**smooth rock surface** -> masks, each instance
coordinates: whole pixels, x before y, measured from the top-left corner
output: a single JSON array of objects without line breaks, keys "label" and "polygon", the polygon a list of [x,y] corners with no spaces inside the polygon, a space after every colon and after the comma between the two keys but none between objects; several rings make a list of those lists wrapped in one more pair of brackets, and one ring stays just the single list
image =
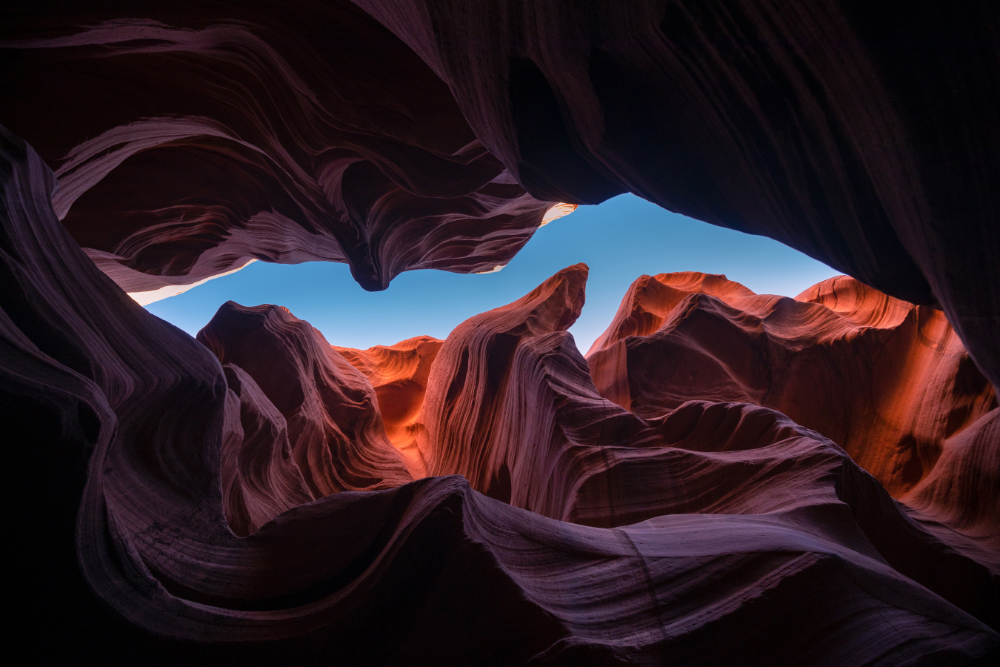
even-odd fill
[{"label": "smooth rock surface", "polygon": [[990,383],[977,369],[940,310],[899,301],[846,276],[832,278],[810,288],[794,299],[756,294],[723,276],[687,272],[640,277],[630,288],[608,330],[593,344],[587,358],[600,394],[641,416],[656,415],[692,399],[745,402],[773,408],[836,442],[895,496],[902,497],[931,473],[947,441],[996,408],[998,399]]},{"label": "smooth rock surface", "polygon": [[[50,205],[55,179],[39,157],[17,137],[2,133],[1,387],[15,439],[10,486],[22,508],[9,528],[17,579],[8,602],[18,609],[13,636],[43,659],[72,650],[104,662],[248,664],[409,663],[641,664],[668,660],[688,664],[760,663],[954,663],[989,658],[998,651],[995,569],[951,548],[917,522],[834,443],[771,410],[746,404],[690,402],[655,419],[640,418],[597,394],[584,359],[565,331],[582,307],[585,266],[569,267],[514,304],[473,318],[448,337],[432,363],[421,413],[431,439],[420,445],[429,471],[440,474],[386,490],[340,491],[268,517],[307,493],[300,482],[332,470],[320,457],[297,458],[291,423],[301,414],[322,422],[327,452],[334,452],[334,428],[360,440],[336,445],[360,459],[375,447],[389,463],[385,476],[403,474],[387,437],[377,446],[377,391],[310,328],[278,308],[225,308],[203,337],[228,361],[225,369],[204,345],[145,312],[94,266],[59,223]],[[509,472],[510,504],[482,493],[503,497],[503,461]]]},{"label": "smooth rock surface", "polygon": [[1000,353],[995,341],[1000,327],[1000,186],[1000,113],[999,4],[990,0],[945,4],[928,0],[769,2],[754,0],[663,0],[523,3],[517,0],[355,0],[408,45],[447,83],[476,137],[534,197],[565,202],[596,203],[626,190],[693,218],[779,240],[894,297],[923,305],[940,305],[984,374],[1000,388]]},{"label": "smooth rock surface", "polygon": [[490,270],[509,261],[541,223],[552,203],[531,198],[473,135],[447,87],[405,44],[349,2],[286,1],[279,10],[237,3],[149,2],[75,3],[43,13],[35,6],[18,13],[16,0],[0,25],[0,122],[30,142],[55,171],[58,183],[52,202],[59,218],[92,259],[128,293],[193,283],[243,266],[252,259],[283,263],[345,261],[365,290],[381,290],[403,270],[432,268],[468,273]]},{"label": "smooth rock surface", "polygon": [[551,202],[597,203],[626,190],[690,217],[779,240],[898,299],[941,307],[984,375],[1000,387],[1000,275],[999,174],[1000,107],[1000,5],[990,0],[972,0],[957,6],[926,0],[784,2],[664,0],[523,3],[516,0],[371,0],[283,3],[280,10],[228,2],[45,3],[8,0],[0,27],[0,121],[31,142],[60,176],[54,208],[82,246],[127,292],[191,283],[241,266],[251,258],[280,262],[345,261],[365,289],[384,289],[393,276],[411,267],[484,272],[506,263],[532,234]]},{"label": "smooth rock surface", "polygon": [[[0,417],[5,428],[10,652],[48,664],[73,657],[101,664],[928,664],[1000,663],[1000,275],[1000,6],[996,2],[664,0],[523,3],[515,0],[293,0],[278,7],[219,2],[10,2],[0,8],[0,124],[0,183]],[[382,289],[404,269],[486,272],[508,263],[538,226],[558,213],[626,191],[707,222],[777,239],[854,277],[823,282],[794,299],[757,295],[716,275],[670,274],[637,280],[605,335],[584,358],[567,331],[583,307],[587,267],[568,267],[513,304],[470,318],[442,341],[422,338],[364,351],[337,348],[281,307],[226,304],[196,340],[141,309],[128,295],[191,284],[259,261],[345,261],[365,289]]]}]

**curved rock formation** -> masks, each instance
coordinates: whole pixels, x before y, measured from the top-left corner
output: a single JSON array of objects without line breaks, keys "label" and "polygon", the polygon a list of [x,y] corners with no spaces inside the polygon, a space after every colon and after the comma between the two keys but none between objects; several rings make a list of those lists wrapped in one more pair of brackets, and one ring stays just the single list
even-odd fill
[{"label": "curved rock formation", "polygon": [[[199,2],[25,3],[12,0],[0,10],[0,120],[38,149],[0,128],[0,406],[8,440],[9,543],[13,652],[51,663],[71,651],[101,664],[659,664],[995,664],[1000,658],[1000,413],[993,388],[1000,387],[1000,187],[1000,56],[998,3],[664,0],[524,3],[511,0],[293,0],[278,7]],[[584,359],[567,331],[583,306],[586,266],[567,268],[522,299],[464,322],[444,341],[418,339],[362,352],[336,348],[281,307],[225,305],[196,341],[143,310],[122,291],[170,290],[261,261],[345,261],[365,289],[383,289],[398,272],[419,267],[481,273],[506,264],[540,224],[575,203],[594,203],[625,191],[708,222],[775,238],[855,277],[824,282],[795,299],[759,296],[718,277],[676,274],[638,280],[609,330]]]},{"label": "curved rock formation", "polygon": [[280,11],[231,3],[79,3],[45,12],[35,2],[19,13],[16,0],[0,32],[1,121],[27,138],[60,173],[56,210],[94,260],[131,292],[193,282],[241,266],[252,257],[273,261],[346,260],[365,289],[380,289],[407,267],[481,272],[505,264],[535,229],[548,201],[594,203],[628,190],[671,210],[716,224],[773,237],[899,299],[942,307],[975,361],[995,387],[1000,386],[1000,358],[993,341],[1000,326],[1000,188],[995,187],[1000,139],[1000,56],[995,43],[1000,7],[989,0],[975,0],[956,7],[926,0],[871,3],[831,0],[809,3],[664,0],[531,3],[509,0],[370,0],[284,3]]},{"label": "curved rock formation", "polygon": [[835,0],[801,3],[717,0],[666,0],[523,3],[516,0],[356,0],[358,4],[407,43],[450,88],[466,120],[485,147],[537,198],[591,204],[627,190],[690,217],[777,239],[895,297],[923,305],[940,304],[986,377],[1000,387],[1000,357],[995,342],[1000,326],[1000,191],[995,182],[1000,169],[1000,51],[996,46],[1000,5],[986,0],[967,2],[958,7],[924,0],[870,3]]},{"label": "curved rock formation", "polygon": [[339,353],[365,376],[374,388],[380,413],[387,437],[404,457],[409,468],[416,477],[424,477],[428,475],[426,463],[418,445],[418,440],[424,428],[420,415],[427,389],[430,371],[443,342],[427,336],[420,336],[389,346],[377,346],[364,351],[347,348],[333,347]]},{"label": "curved rock formation", "polygon": [[[433,473],[460,467],[472,482],[455,475],[430,477],[390,489],[333,493],[268,517],[313,491],[302,484],[332,470],[322,456],[298,457],[292,422],[301,418],[321,426],[327,454],[351,451],[350,462],[378,454],[401,477],[401,460],[379,432],[376,390],[314,331],[279,308],[226,306],[201,337],[228,363],[225,370],[206,347],[142,310],[92,264],[59,224],[50,204],[55,178],[24,142],[0,132],[1,392],[14,417],[13,487],[21,508],[8,532],[19,578],[7,602],[19,610],[13,635],[44,659],[68,645],[103,662],[262,664],[280,662],[366,664],[588,664],[782,662],[845,664],[988,660],[1000,652],[996,615],[997,571],[951,548],[915,521],[832,442],[769,409],[738,403],[690,402],[651,420],[633,414],[599,396],[567,329],[582,307],[585,267],[570,267],[516,303],[475,318],[452,333],[431,364],[422,412],[429,438],[420,446]],[[503,462],[510,472],[510,504],[482,495],[475,488],[503,497]],[[246,537],[236,536],[225,519],[239,512]]]},{"label": "curved rock formation", "polygon": [[[228,301],[197,337],[224,365],[228,386],[239,395],[239,418],[243,433],[241,445],[238,429],[225,441],[221,461],[227,514],[237,533],[248,534],[282,511],[320,497],[349,490],[370,491],[398,486],[413,480],[400,457],[387,440],[373,389],[363,376],[333,350],[318,331],[279,306],[245,308]],[[257,502],[264,506],[255,511]]]},{"label": "curved rock formation", "polygon": [[692,273],[674,273],[640,277],[630,288],[609,329],[596,340],[587,357],[600,394],[641,416],[656,415],[692,399],[747,402],[772,408],[837,442],[893,495],[901,497],[928,475],[942,454],[944,443],[997,407],[996,393],[974,365],[941,311],[891,298],[846,276],[826,280],[793,299],[757,294],[723,276]]},{"label": "curved rock formation", "polygon": [[918,517],[928,530],[941,535],[959,549],[974,556],[979,562],[988,563],[994,571],[1000,570],[1000,506],[994,501],[1000,494],[1000,465],[997,454],[997,444],[1000,440],[1000,410],[995,409],[968,428],[944,442],[941,456],[933,469],[904,499],[910,506],[920,511]]},{"label": "curved rock formation", "polygon": [[59,186],[52,201],[59,218],[97,264],[129,293],[193,283],[241,267],[253,258],[289,264],[315,260],[348,262],[357,281],[368,290],[382,289],[403,270],[432,268],[471,273],[506,264],[534,232],[552,204],[531,198],[479,142],[464,120],[445,84],[406,46],[366,14],[345,1],[317,3],[299,1],[283,4],[280,14],[239,4],[148,2],[139,10],[130,3],[75,4],[69,12],[26,13],[0,27],[0,121],[28,140],[56,171]]}]

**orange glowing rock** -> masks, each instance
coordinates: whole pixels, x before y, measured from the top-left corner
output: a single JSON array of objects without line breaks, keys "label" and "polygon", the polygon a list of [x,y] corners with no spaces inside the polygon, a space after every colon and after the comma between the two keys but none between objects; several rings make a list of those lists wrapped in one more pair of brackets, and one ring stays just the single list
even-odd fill
[{"label": "orange glowing rock", "polygon": [[403,455],[414,478],[427,476],[426,464],[417,442],[423,428],[420,416],[432,364],[444,342],[427,336],[420,336],[389,346],[376,346],[363,351],[350,348],[333,348],[365,376],[374,388],[386,433],[390,441]]},{"label": "orange glowing rock", "polygon": [[[226,506],[231,522],[251,532],[279,512],[254,511],[249,499],[261,491],[270,494],[273,506],[281,511],[315,498],[350,490],[377,490],[401,485],[413,479],[397,451],[387,440],[374,390],[366,378],[345,360],[311,325],[294,317],[286,308],[274,306],[243,307],[228,301],[199,333],[197,338],[223,363],[239,394],[240,418],[244,433],[243,444],[223,451],[224,478],[226,469],[239,468],[248,517],[239,504]],[[255,436],[258,414],[268,415],[269,431],[261,444]],[[228,502],[239,501],[238,491],[227,489]],[[282,466],[266,466],[266,461],[282,462]]]},{"label": "orange glowing rock", "polygon": [[848,277],[833,278],[810,288],[794,299],[757,294],[723,277],[690,272],[640,277],[630,288],[611,326],[593,345],[587,356],[597,388],[604,396],[641,416],[656,415],[690,400],[737,401],[770,407],[834,440],[893,494],[900,498],[931,473],[947,441],[997,407],[996,392],[975,366],[940,310],[899,301]]}]

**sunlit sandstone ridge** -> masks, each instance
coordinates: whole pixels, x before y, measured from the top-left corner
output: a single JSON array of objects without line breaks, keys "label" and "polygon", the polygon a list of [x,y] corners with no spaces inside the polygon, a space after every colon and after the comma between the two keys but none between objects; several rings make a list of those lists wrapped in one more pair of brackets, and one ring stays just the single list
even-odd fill
[{"label": "sunlit sandstone ridge", "polygon": [[444,342],[427,336],[420,336],[389,346],[377,346],[363,351],[350,348],[335,347],[334,350],[361,372],[373,386],[377,397],[377,404],[387,436],[392,443],[402,454],[416,477],[424,477],[428,475],[426,462],[418,444],[418,439],[422,437],[423,425],[420,414],[426,392],[432,365]]},{"label": "sunlit sandstone ridge", "polygon": [[[1000,548],[992,529],[1000,520],[997,507],[971,498],[991,498],[1000,491],[993,454],[983,445],[998,415],[996,393],[973,364],[940,311],[896,300],[844,276],[813,286],[794,299],[754,293],[722,276],[686,272],[642,277],[632,285],[610,327],[593,345],[587,359],[598,393],[643,418],[657,418],[692,400],[749,403],[772,408],[835,441],[893,495],[954,518],[952,522],[988,539],[988,546]],[[496,414],[497,390],[513,380],[511,333],[476,345],[490,352],[471,353],[463,332],[488,331],[475,323],[517,308],[519,302],[473,319],[457,328],[443,349],[460,350],[437,360],[443,343],[425,336],[365,351],[336,348],[375,385],[390,438],[402,450],[419,455],[422,467],[452,440],[451,430],[467,432],[457,439],[473,444],[517,421],[511,413]],[[446,366],[456,367],[464,387],[470,372],[495,376],[469,405],[424,409],[425,395],[438,396],[446,390],[457,401],[455,379],[447,380]],[[511,485],[508,462],[501,456],[483,480],[468,472],[477,489]],[[425,422],[446,413],[457,426],[428,432]],[[961,451],[965,468],[943,483],[940,471],[953,466]],[[467,472],[463,465],[442,465],[440,472]],[[960,479],[976,488],[959,498]],[[489,416],[480,422],[461,425],[485,410]],[[471,371],[470,358],[490,358]],[[934,508],[926,499],[936,495],[941,502]],[[969,452],[970,435],[980,444]],[[582,286],[575,297],[582,305]],[[936,494],[928,488],[948,489]],[[521,301],[534,303],[531,294]]]},{"label": "sunlit sandstone ridge", "polygon": [[756,294],[722,276],[688,273],[640,277],[631,287],[610,327],[592,346],[587,359],[600,394],[640,415],[654,415],[692,399],[747,402],[772,408],[835,441],[898,498],[926,477],[942,454],[943,443],[997,407],[995,391],[977,369],[940,310],[899,301],[847,277],[832,278],[810,288],[794,299]]},{"label": "sunlit sandstone ridge", "polygon": [[[937,449],[927,475],[916,481],[882,472],[897,495],[931,479],[944,488],[971,481],[983,496],[997,491],[990,477],[995,461],[983,452],[937,471],[933,462],[956,460],[953,450],[962,433],[992,428],[997,412],[994,392],[981,375],[956,379],[971,372],[947,324],[929,312],[922,337],[906,331],[921,310],[841,277],[819,284],[795,300],[755,294],[721,276],[688,273],[643,277],[630,290],[611,328],[593,347],[606,351],[616,342],[627,343],[617,356],[591,354],[590,368],[566,332],[584,306],[585,265],[567,268],[518,301],[469,319],[443,341],[422,337],[363,351],[328,346],[320,333],[276,307],[256,307],[252,326],[235,325],[229,303],[199,337],[209,342],[219,336],[239,343],[260,382],[284,389],[275,396],[299,395],[298,380],[276,380],[288,372],[315,384],[320,394],[339,391],[347,375],[310,372],[315,364],[343,367],[346,359],[365,376],[351,380],[365,398],[360,404],[384,417],[366,422],[385,431],[416,477],[459,474],[478,492],[541,515],[573,523],[613,527],[669,515],[805,515],[811,528],[838,542],[857,529],[892,566],[958,604],[970,605],[987,618],[996,613],[988,593],[976,587],[995,577],[997,538],[982,528],[997,522],[997,513],[954,495],[918,508],[897,505],[832,442],[839,419],[810,425],[820,433],[803,429],[786,415],[753,406],[767,403],[746,378],[765,378],[794,390],[799,410],[815,401],[857,427],[848,449],[856,461],[878,463],[899,455],[900,433],[919,433],[925,448]],[[877,418],[864,411],[898,403],[900,398],[875,395],[901,386],[894,376],[909,365],[933,370],[918,383],[925,402],[902,414]],[[379,433],[363,436],[355,429],[355,441],[313,441],[334,461],[389,461]],[[600,397],[589,373],[612,367],[627,375],[610,381],[646,387],[630,411]],[[656,334],[702,352],[675,357],[665,350],[661,367],[629,361],[633,348]],[[822,396],[811,395],[794,372],[808,366],[827,374]],[[305,478],[331,475],[323,456],[297,459]],[[851,506],[853,519],[823,519],[813,511],[833,501]],[[966,584],[928,574],[927,567],[969,572]],[[978,387],[976,396],[945,392],[958,382]],[[291,354],[261,348],[258,340],[283,341]],[[228,520],[242,522],[242,507],[227,499]],[[869,369],[846,388],[835,383],[860,368]],[[701,310],[728,315],[724,323],[710,317],[696,325]],[[925,422],[949,422],[950,429],[921,432]],[[807,357],[797,362],[775,351],[779,347]],[[744,373],[720,381],[720,367]],[[852,403],[854,392],[864,394],[871,405]],[[890,342],[894,335],[917,347]],[[865,344],[870,335],[879,335],[878,344]],[[852,537],[846,544],[865,554]],[[934,363],[918,357],[934,353]]]},{"label": "sunlit sandstone ridge", "polygon": [[[972,433],[995,428],[997,401],[995,391],[975,367],[940,311],[896,300],[845,276],[825,281],[792,298],[756,294],[725,277],[687,272],[640,277],[631,287],[610,327],[594,344],[586,357],[599,394],[642,417],[655,418],[691,400],[750,403],[772,408],[838,443],[894,496],[915,502],[929,494],[928,484],[941,485],[936,465],[953,461],[969,436],[959,437],[969,427]],[[420,336],[389,347],[378,346],[365,351],[335,348],[374,384],[389,439],[417,462],[416,469],[425,475],[427,462],[417,443],[427,436],[422,407],[434,366],[443,342]],[[966,454],[968,468],[962,477],[979,490],[967,496],[989,498],[999,491],[991,457],[980,443],[977,454]],[[986,531],[1000,519],[996,511],[981,512],[989,504],[953,499],[938,508]],[[471,409],[454,408],[452,414],[469,417]],[[510,415],[492,417],[488,423],[505,423]],[[954,495],[961,484],[957,480],[946,484]],[[494,356],[492,363],[504,370],[509,366]],[[458,327],[456,335],[473,325]]]}]

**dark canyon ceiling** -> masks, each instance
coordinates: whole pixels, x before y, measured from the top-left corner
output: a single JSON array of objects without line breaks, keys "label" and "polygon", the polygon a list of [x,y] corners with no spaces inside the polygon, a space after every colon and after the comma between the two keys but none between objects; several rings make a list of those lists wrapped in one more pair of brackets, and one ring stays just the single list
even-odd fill
[{"label": "dark canyon ceiling", "polygon": [[[13,646],[45,663],[70,655],[107,664],[989,664],[1000,658],[1000,39],[1000,4],[992,2],[805,2],[292,0],[284,3],[154,2],[5,2],[0,15],[0,398],[5,428]],[[514,303],[469,318],[442,341],[425,336],[367,350],[343,349],[282,307],[225,304],[195,339],[147,312],[127,294],[192,284],[257,261],[344,261],[364,289],[381,290],[406,269],[484,272],[507,263],[547,218],[627,192],[708,223],[775,238],[845,273],[793,298],[759,295],[723,277],[689,272],[637,277],[605,333],[584,354],[567,331],[584,307],[588,268],[569,266]]]}]

